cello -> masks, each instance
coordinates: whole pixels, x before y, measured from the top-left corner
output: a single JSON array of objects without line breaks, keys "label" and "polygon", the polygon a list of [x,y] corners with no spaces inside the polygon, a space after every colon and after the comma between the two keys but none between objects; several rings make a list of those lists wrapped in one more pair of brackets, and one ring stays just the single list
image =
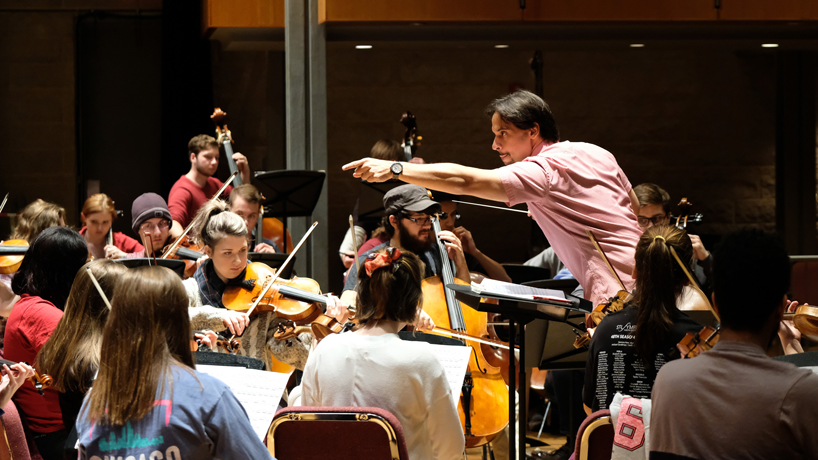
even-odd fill
[{"label": "cello", "polygon": [[[466,447],[473,447],[483,445],[489,442],[508,425],[508,391],[499,367],[491,365],[485,358],[483,348],[491,345],[463,338],[462,342],[471,348],[472,352],[458,405],[458,410],[466,439]],[[432,319],[436,325],[444,325],[454,331],[460,332],[476,337],[488,337],[486,314],[463,305],[455,297],[454,291],[445,287],[449,284],[469,284],[454,277],[445,244],[439,239],[440,225],[437,215],[431,217],[435,237],[437,241],[442,263],[440,276],[433,276],[422,281],[423,309]]]},{"label": "cello", "polygon": [[[262,205],[259,211],[259,218],[256,225],[254,247],[261,243],[263,238],[271,239],[280,248],[287,253],[293,252],[293,245],[291,236],[288,230],[286,237],[286,245],[283,236],[283,223],[279,220],[275,218],[263,218],[264,210]],[[214,112],[210,117],[216,126],[217,140],[222,143],[230,172],[233,174],[238,172],[237,164],[233,158],[234,153],[232,147],[233,140],[231,131],[228,128],[226,122],[227,113],[217,107]],[[233,180],[235,186],[242,185],[241,177],[237,174]]]}]

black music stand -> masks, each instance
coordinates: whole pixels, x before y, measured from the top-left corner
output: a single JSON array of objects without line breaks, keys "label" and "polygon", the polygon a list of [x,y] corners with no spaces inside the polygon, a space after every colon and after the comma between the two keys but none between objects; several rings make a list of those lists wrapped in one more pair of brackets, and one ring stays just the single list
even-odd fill
[{"label": "black music stand", "polygon": [[266,200],[262,203],[264,210],[264,217],[276,217],[281,218],[283,225],[284,245],[282,249],[286,254],[287,217],[297,217],[310,216],[318,202],[326,176],[326,171],[296,170],[280,170],[255,173],[255,184]]},{"label": "black music stand", "polygon": [[185,261],[180,259],[142,258],[123,258],[119,259],[115,259],[115,261],[129,268],[141,267],[142,266],[152,266],[156,265],[168,268],[183,278],[184,277]]},{"label": "black music stand", "polygon": [[[553,321],[565,321],[570,311],[589,312],[593,309],[589,301],[566,294],[566,299],[572,301],[570,305],[544,300],[522,300],[509,296],[499,295],[486,292],[477,292],[469,286],[450,284],[445,286],[455,291],[458,300],[479,311],[486,312],[501,313],[508,318],[510,331],[509,338],[509,350],[514,350],[517,340],[519,340],[519,362],[526,363],[525,350],[525,325],[536,319],[545,319]],[[518,451],[523,459],[525,455],[526,431],[527,422],[526,418],[527,404],[525,392],[521,391],[519,395],[518,423],[516,427],[513,423],[515,412],[515,391],[517,378],[522,383],[526,381],[526,367],[523,363],[517,371],[514,359],[509,359],[509,459],[515,459]],[[499,300],[499,304],[484,303],[480,301],[481,297]],[[519,446],[514,443],[517,430],[521,433],[519,437]]]}]

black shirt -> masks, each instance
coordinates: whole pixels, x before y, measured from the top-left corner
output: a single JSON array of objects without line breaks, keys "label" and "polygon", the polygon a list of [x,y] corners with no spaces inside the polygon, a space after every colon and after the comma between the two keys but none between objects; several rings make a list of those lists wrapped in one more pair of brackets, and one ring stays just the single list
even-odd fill
[{"label": "black shirt", "polygon": [[608,409],[614,395],[618,392],[637,398],[650,398],[654,381],[660,368],[669,361],[679,357],[675,346],[689,332],[699,332],[703,327],[680,311],[668,334],[652,355],[651,366],[647,366],[637,354],[634,346],[637,315],[637,307],[629,305],[618,312],[609,315],[600,322],[589,345],[583,396],[583,402],[593,410]]}]

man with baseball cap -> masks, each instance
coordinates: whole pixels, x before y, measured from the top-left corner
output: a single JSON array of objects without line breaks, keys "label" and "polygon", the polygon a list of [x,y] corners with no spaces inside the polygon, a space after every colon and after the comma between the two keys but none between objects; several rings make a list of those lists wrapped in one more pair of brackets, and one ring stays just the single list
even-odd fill
[{"label": "man with baseball cap", "polygon": [[[390,241],[374,247],[359,257],[359,263],[363,264],[369,254],[389,246],[416,253],[425,262],[425,277],[438,275],[442,266],[439,250],[432,231],[431,214],[440,211],[440,204],[429,198],[426,189],[416,185],[406,184],[394,188],[386,193],[383,200],[385,211],[383,223]],[[441,240],[445,242],[449,258],[455,267],[454,273],[457,278],[469,282],[470,276],[462,246],[459,239],[450,231],[442,231],[439,235]],[[342,302],[348,305],[355,305],[356,295],[355,289],[358,283],[357,267],[353,265],[350,269],[341,298]]]}]

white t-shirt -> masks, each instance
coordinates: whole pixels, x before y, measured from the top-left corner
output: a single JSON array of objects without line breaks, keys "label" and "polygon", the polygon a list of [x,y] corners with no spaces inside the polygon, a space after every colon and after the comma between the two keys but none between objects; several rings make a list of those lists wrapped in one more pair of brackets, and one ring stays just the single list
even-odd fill
[{"label": "white t-shirt", "polygon": [[454,399],[446,379],[444,369],[426,343],[403,341],[397,335],[363,336],[353,333],[329,335],[312,351],[305,367],[302,382],[302,405],[307,406],[328,406],[379,407],[395,415],[403,428],[410,460],[439,459],[462,459],[465,441]]}]

